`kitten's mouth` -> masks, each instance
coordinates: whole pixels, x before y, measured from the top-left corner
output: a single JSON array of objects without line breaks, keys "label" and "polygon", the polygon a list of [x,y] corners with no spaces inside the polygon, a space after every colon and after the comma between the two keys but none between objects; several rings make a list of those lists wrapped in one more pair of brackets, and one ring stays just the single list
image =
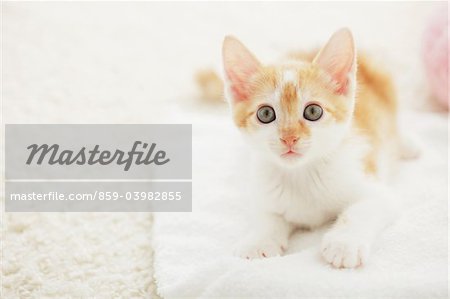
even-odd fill
[{"label": "kitten's mouth", "polygon": [[280,156],[284,157],[289,158],[297,157],[301,157],[303,155],[301,154],[291,150],[288,151]]}]

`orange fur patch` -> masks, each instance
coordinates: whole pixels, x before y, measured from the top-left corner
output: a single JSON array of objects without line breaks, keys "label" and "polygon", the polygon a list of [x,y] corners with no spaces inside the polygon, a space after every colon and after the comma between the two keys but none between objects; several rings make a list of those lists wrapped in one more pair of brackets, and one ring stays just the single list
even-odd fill
[{"label": "orange fur patch", "polygon": [[289,115],[294,114],[296,115],[298,113],[299,105],[297,95],[297,89],[295,85],[291,83],[287,83],[283,88],[280,98],[280,101],[281,105],[285,111],[285,113]]},{"label": "orange fur patch", "polygon": [[397,123],[396,114],[397,116],[397,101],[394,87],[391,79],[388,74],[377,66],[376,68],[366,56],[359,57],[358,72],[358,83],[357,98],[354,115],[354,125],[368,140],[371,147],[364,160],[364,165],[365,169],[368,174],[376,175],[378,171],[378,162],[381,150],[387,145],[398,138]]},{"label": "orange fur patch", "polygon": [[290,123],[285,126],[281,126],[280,129],[280,136],[284,137],[291,136],[297,136],[300,140],[309,138],[311,133],[310,129],[309,127],[305,125],[305,121],[301,120],[298,121],[294,123]]}]

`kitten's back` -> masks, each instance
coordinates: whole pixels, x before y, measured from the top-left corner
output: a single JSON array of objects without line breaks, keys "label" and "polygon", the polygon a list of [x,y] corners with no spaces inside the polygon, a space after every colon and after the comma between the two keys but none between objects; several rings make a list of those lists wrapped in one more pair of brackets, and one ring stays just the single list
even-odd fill
[{"label": "kitten's back", "polygon": [[362,55],[358,58],[358,71],[357,73],[358,83],[354,116],[354,125],[359,131],[363,135],[367,138],[371,147],[365,159],[365,168],[368,173],[375,174],[379,173],[379,167],[382,154],[388,152],[388,154],[397,154],[399,143],[399,139],[397,125],[397,99],[393,82],[391,77],[382,69],[366,56]]}]

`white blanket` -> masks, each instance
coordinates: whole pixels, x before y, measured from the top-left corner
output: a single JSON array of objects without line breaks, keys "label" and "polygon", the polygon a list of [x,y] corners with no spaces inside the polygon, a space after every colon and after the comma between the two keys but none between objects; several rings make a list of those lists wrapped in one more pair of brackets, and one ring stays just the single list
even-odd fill
[{"label": "white blanket", "polygon": [[211,120],[193,125],[193,213],[156,213],[153,236],[155,249],[155,277],[159,292],[164,298],[183,297],[209,298],[214,297],[248,297],[335,298],[339,297],[390,298],[447,298],[447,169],[448,165],[447,118],[442,115],[421,113],[403,115],[404,128],[415,134],[422,148],[422,155],[419,160],[402,162],[392,185],[405,205],[402,216],[381,234],[374,246],[370,261],[364,268],[353,270],[335,269],[327,265],[321,258],[319,251],[320,242],[324,229],[312,232],[297,232],[291,238],[288,252],[284,256],[251,261],[233,257],[233,246],[244,236],[245,200],[242,195],[247,183],[241,163],[236,158],[243,149],[237,130],[232,127],[231,122],[225,115],[212,116]]}]

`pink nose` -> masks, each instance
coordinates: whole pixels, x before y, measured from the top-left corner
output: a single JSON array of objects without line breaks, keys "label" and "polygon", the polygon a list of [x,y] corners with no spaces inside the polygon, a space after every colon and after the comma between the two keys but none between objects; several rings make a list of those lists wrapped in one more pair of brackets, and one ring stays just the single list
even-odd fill
[{"label": "pink nose", "polygon": [[281,138],[280,137],[281,142],[290,147],[291,147],[296,144],[299,138],[297,137],[299,136],[286,136]]}]

